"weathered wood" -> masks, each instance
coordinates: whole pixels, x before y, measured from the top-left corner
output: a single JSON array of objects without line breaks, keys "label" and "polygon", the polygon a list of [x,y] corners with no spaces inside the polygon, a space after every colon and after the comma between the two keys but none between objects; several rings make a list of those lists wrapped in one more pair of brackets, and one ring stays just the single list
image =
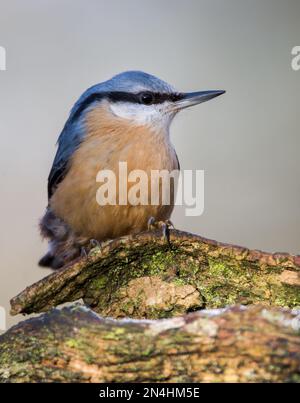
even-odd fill
[{"label": "weathered wood", "polygon": [[39,312],[45,311],[60,304],[83,298],[84,302],[103,316],[145,318],[151,319],[178,316],[191,311],[208,308],[218,308],[234,304],[269,304],[275,306],[300,307],[300,256],[293,256],[282,253],[271,254],[232,245],[224,244],[180,231],[172,230],[170,235],[171,246],[163,240],[160,232],[147,232],[134,236],[130,236],[107,242],[101,249],[95,248],[91,250],[87,259],[82,259],[71,265],[58,271],[29,287],[11,301],[12,314]]},{"label": "weathered wood", "polygon": [[[126,319],[119,321],[101,318],[90,309],[78,305],[60,310],[55,309],[39,317],[22,322],[0,338],[0,382],[52,381],[109,382],[149,381],[236,382],[266,381],[273,382],[300,382],[300,312],[270,306],[300,307],[300,257],[281,253],[271,254],[208,240],[199,236],[173,230],[171,234],[171,245],[165,242],[159,232],[148,232],[111,241],[90,251],[87,259],[81,259],[29,287],[11,301],[12,314],[46,311],[60,304],[81,299],[102,316],[157,319],[177,316],[176,318],[151,321]],[[211,311],[206,309],[223,307],[233,304],[260,304],[247,307],[237,306],[218,311]]]},{"label": "weathered wood", "polygon": [[152,321],[136,320],[114,320],[101,318],[89,309],[79,306],[65,308],[61,310],[55,309],[38,317],[22,322],[0,337],[0,382],[263,382],[300,382],[300,312],[275,308],[258,306],[236,307],[215,311],[202,311],[175,318]]}]

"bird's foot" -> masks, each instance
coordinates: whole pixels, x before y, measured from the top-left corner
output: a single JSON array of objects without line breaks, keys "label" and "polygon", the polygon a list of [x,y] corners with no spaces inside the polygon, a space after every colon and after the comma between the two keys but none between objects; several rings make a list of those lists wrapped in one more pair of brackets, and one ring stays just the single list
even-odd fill
[{"label": "bird's foot", "polygon": [[174,226],[170,219],[163,221],[156,221],[154,217],[150,217],[148,221],[148,231],[151,231],[159,229],[162,230],[162,235],[164,240],[168,242],[169,245],[170,243],[170,228],[173,228],[174,230]]},{"label": "bird's foot", "polygon": [[98,240],[94,239],[90,239],[89,244],[91,248],[92,249],[97,247],[97,248],[101,249],[101,244]]},{"label": "bird's foot", "polygon": [[80,254],[81,258],[87,259],[92,249],[97,248],[101,249],[101,244],[98,240],[94,239],[90,239],[84,246],[82,246],[80,250]]},{"label": "bird's foot", "polygon": [[80,250],[80,257],[84,259],[87,259],[88,257],[88,253],[86,247],[82,246]]}]

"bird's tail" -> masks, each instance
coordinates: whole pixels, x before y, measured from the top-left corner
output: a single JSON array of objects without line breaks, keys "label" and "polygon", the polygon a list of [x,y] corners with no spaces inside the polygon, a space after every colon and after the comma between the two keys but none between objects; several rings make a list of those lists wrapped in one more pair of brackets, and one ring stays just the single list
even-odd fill
[{"label": "bird's tail", "polygon": [[53,269],[58,269],[76,258],[80,256],[82,247],[88,240],[88,239],[77,236],[63,220],[56,216],[49,206],[40,222],[40,228],[41,234],[44,239],[48,239],[49,243],[49,250],[40,260],[38,264],[42,267],[49,267]]}]

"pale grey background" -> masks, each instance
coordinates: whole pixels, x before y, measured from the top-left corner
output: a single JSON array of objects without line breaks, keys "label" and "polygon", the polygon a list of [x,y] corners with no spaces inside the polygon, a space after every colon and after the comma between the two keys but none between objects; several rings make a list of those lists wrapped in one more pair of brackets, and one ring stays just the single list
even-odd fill
[{"label": "pale grey background", "polygon": [[8,307],[8,300],[26,286],[46,275],[48,271],[37,268],[37,261],[46,249],[39,236],[37,224],[46,205],[46,180],[55,152],[55,142],[74,101],[88,86],[104,80],[121,71],[129,69],[141,69],[163,78],[181,90],[227,89],[226,95],[181,114],[172,125],[172,138],[183,169],[205,169],[205,213],[199,218],[184,218],[182,208],[177,208],[173,218],[176,226],[214,239],[272,251],[300,252],[299,117],[300,85],[300,73],[291,69],[291,48],[300,44],[300,0],[109,0],[25,0],[0,0],[0,44],[7,49],[7,71],[0,72],[1,198],[1,235],[0,305]]}]

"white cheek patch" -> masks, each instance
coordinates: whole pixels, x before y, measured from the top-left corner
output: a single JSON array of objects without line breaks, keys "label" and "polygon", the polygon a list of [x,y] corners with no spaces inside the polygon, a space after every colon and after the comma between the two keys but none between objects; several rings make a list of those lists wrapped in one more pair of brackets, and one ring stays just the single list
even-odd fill
[{"label": "white cheek patch", "polygon": [[130,120],[134,123],[140,125],[144,125],[151,126],[155,129],[159,130],[164,129],[168,130],[170,124],[173,118],[173,115],[165,111],[166,105],[159,104],[149,105],[137,104],[129,102],[117,102],[115,103],[111,103],[110,107],[113,113],[118,117]]},{"label": "white cheek patch", "polygon": [[117,102],[110,105],[112,112],[117,116],[122,118],[136,121],[140,123],[146,123],[151,121],[154,117],[157,112],[153,106],[147,106],[140,104],[136,104],[129,102]]}]

